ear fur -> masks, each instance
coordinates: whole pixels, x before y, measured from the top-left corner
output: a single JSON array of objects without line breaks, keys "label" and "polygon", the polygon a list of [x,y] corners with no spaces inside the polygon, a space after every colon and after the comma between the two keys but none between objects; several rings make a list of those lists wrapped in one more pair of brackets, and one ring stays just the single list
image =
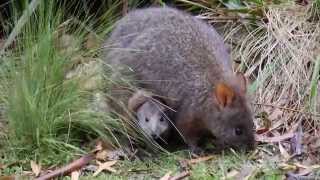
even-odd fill
[{"label": "ear fur", "polygon": [[140,106],[144,104],[151,96],[148,92],[141,90],[139,90],[136,92],[129,98],[128,103],[128,109],[131,111],[136,112]]},{"label": "ear fur", "polygon": [[235,95],[234,90],[229,87],[229,86],[224,83],[220,83],[216,85],[215,90],[215,94],[214,94],[218,102],[218,104],[221,109],[231,104],[233,100]]},{"label": "ear fur", "polygon": [[236,77],[240,85],[240,90],[242,94],[246,94],[247,91],[248,79],[244,76],[245,75],[239,72],[237,72],[236,75]]}]

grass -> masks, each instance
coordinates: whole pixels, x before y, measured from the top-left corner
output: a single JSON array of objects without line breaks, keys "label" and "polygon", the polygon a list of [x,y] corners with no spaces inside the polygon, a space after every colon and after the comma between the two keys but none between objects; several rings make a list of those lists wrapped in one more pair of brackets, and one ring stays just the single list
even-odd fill
[{"label": "grass", "polygon": [[[18,159],[33,158],[43,162],[45,164],[54,162],[59,163],[68,161],[69,159],[63,158],[64,155],[78,153],[84,153],[86,150],[81,147],[84,142],[89,140],[94,137],[100,137],[116,146],[120,146],[115,138],[111,129],[120,129],[124,127],[115,119],[110,116],[105,116],[87,108],[90,104],[90,92],[82,91],[79,87],[79,79],[65,80],[66,68],[71,66],[74,54],[79,53],[80,43],[87,32],[81,26],[77,25],[69,26],[69,24],[63,27],[63,31],[68,31],[79,38],[74,42],[62,42],[57,41],[62,24],[66,22],[62,18],[63,13],[55,3],[51,2],[46,4],[41,3],[35,12],[21,29],[20,35],[16,39],[17,51],[7,52],[6,57],[2,59],[5,67],[1,75],[2,79],[2,94],[3,104],[6,108],[5,115],[8,124],[7,147],[7,152]],[[63,43],[67,43],[68,49],[60,49],[56,47]],[[70,43],[75,45],[70,47]],[[61,41],[66,40],[61,38]]]},{"label": "grass", "polygon": [[[142,135],[130,121],[122,121],[114,114],[101,110],[105,107],[103,103],[109,83],[114,83],[110,73],[101,78],[101,62],[99,58],[99,44],[112,29],[112,25],[122,13],[122,8],[129,8],[138,5],[139,1],[131,0],[126,7],[119,1],[101,5],[100,14],[91,15],[89,10],[77,5],[74,14],[65,3],[59,6],[51,1],[39,4],[31,15],[27,11],[17,12],[12,21],[12,35],[8,40],[8,46],[12,43],[16,47],[6,49],[0,59],[0,164],[18,163],[7,168],[0,170],[0,175],[21,174],[26,170],[30,170],[30,160],[34,160],[46,167],[64,164],[92,149],[91,144],[98,136],[116,147],[126,146],[129,138],[148,145],[152,143]],[[235,69],[244,72],[253,82],[248,90],[254,103],[273,106],[254,106],[255,114],[265,112],[272,125],[279,124],[271,133],[281,134],[290,130],[291,126],[299,120],[303,121],[305,137],[309,137],[320,124],[315,115],[306,117],[306,113],[319,114],[318,92],[319,56],[319,1],[314,1],[310,7],[300,8],[292,3],[279,4],[276,2],[269,4],[264,1],[196,1],[176,0],[174,4],[200,15],[213,24],[225,38],[226,42],[232,47],[232,56],[235,61]],[[281,163],[293,164],[293,161],[286,161],[277,143],[261,144],[253,154],[240,154],[228,151],[217,156],[212,160],[193,165],[191,169],[191,179],[225,179],[236,171],[249,176],[249,179],[283,179],[285,173],[289,171],[282,167]],[[190,153],[183,151],[172,153],[158,153],[156,158],[119,161],[115,167],[119,171],[115,174],[103,173],[96,179],[125,179],[129,177],[139,179],[158,179],[168,172],[178,173],[181,168],[179,161],[183,159],[190,159]],[[89,35],[98,41],[90,48],[86,48],[86,42]],[[24,19],[21,25],[17,25],[19,17],[24,13],[28,15]],[[90,171],[80,179],[92,179]],[[283,111],[275,106],[285,107],[296,111]],[[166,1],[159,1],[158,4],[164,5]],[[261,119],[256,119],[259,127]]]}]

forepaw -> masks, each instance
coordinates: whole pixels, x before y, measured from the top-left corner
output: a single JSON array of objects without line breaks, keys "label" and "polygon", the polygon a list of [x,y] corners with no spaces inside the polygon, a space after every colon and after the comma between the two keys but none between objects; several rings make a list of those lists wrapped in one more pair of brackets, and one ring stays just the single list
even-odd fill
[{"label": "forepaw", "polygon": [[197,146],[189,146],[190,148],[190,150],[193,156],[197,157],[203,155],[205,154],[203,153],[205,153],[203,149]]}]

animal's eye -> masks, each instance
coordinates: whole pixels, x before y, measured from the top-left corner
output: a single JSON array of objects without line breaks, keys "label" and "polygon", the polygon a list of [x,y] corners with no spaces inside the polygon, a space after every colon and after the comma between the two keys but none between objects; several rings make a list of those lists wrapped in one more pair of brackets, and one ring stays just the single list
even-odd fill
[{"label": "animal's eye", "polygon": [[147,118],[144,120],[147,122],[149,122],[149,119]]},{"label": "animal's eye", "polygon": [[237,127],[236,129],[235,127],[235,134],[239,136],[242,135],[243,132],[242,132],[241,128]]},{"label": "animal's eye", "polygon": [[164,118],[162,116],[160,119],[160,122],[163,122],[164,120]]}]

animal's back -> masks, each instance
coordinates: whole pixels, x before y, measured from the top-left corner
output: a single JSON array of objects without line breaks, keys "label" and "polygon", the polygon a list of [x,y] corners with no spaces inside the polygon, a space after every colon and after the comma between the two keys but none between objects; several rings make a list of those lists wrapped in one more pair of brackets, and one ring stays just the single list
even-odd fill
[{"label": "animal's back", "polygon": [[[149,8],[131,12],[125,17],[119,21],[110,37],[106,43],[106,56],[107,62],[115,66],[128,65],[135,75],[142,87],[153,90],[158,95],[167,97],[177,101],[169,101],[168,104],[173,108],[178,108],[176,102],[181,103],[181,99],[185,99],[187,104],[199,104],[193,101],[200,101],[208,95],[204,93],[211,90],[214,83],[219,80],[226,79],[228,74],[232,74],[230,58],[221,38],[215,30],[208,25],[187,14],[171,8]],[[186,99],[185,97],[191,97]]]},{"label": "animal's back", "polygon": [[245,97],[246,85],[243,76],[235,76],[232,71],[230,58],[222,39],[212,27],[190,15],[171,8],[149,8],[131,12],[118,22],[104,48],[106,61],[116,69],[120,67],[119,72],[125,75],[133,75],[139,82],[138,86],[163,97],[166,104],[175,111],[173,119],[175,125],[191,149],[196,150],[198,143],[202,136],[209,134],[214,136],[221,147],[227,146],[238,147],[254,147],[253,123],[251,113]]}]

